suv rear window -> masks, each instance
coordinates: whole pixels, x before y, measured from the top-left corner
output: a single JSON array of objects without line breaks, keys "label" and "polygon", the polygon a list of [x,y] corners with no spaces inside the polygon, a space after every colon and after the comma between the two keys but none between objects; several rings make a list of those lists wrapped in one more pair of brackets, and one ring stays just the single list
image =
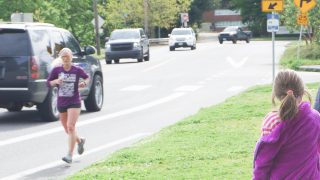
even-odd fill
[{"label": "suv rear window", "polygon": [[25,30],[9,29],[0,29],[0,56],[4,57],[4,56],[8,57],[17,56],[26,56],[30,55],[29,46],[29,42],[27,33]]},{"label": "suv rear window", "polygon": [[190,35],[191,33],[191,31],[187,29],[178,29],[180,30],[176,29],[178,30],[173,30],[172,33],[172,35]]}]

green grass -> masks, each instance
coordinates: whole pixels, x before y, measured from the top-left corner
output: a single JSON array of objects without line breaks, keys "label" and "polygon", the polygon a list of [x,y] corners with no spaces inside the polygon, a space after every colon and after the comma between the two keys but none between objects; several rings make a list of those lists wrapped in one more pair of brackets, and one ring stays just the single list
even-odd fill
[{"label": "green grass", "polygon": [[300,48],[300,59],[297,59],[297,52],[298,46],[297,42],[293,43],[290,43],[281,58],[280,63],[283,67],[297,70],[300,66],[305,65],[320,65],[320,46],[315,44],[313,45],[306,45],[302,43],[301,47]]},{"label": "green grass", "polygon": [[[236,96],[229,98],[223,103],[210,107],[201,109],[198,113],[162,130],[158,133],[141,141],[130,147],[119,150],[102,161],[98,162],[68,178],[69,179],[158,179],[251,179],[252,170],[253,152],[257,138],[259,138],[261,122],[266,113],[272,109],[271,102],[271,85],[266,86],[258,86]],[[308,84],[309,91],[314,95],[319,84]]]}]

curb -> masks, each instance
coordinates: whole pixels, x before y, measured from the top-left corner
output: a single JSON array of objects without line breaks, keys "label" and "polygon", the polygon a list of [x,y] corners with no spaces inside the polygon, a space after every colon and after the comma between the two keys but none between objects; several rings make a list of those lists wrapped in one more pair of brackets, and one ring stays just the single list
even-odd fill
[{"label": "curb", "polygon": [[304,71],[319,72],[320,72],[320,65],[308,65],[306,66],[301,66],[297,69]]}]

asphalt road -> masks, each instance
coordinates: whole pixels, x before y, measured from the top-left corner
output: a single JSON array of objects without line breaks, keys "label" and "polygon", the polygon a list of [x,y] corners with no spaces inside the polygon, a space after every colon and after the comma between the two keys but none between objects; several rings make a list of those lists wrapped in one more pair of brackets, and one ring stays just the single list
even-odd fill
[{"label": "asphalt road", "polygon": [[[127,146],[162,129],[184,118],[196,113],[199,109],[219,103],[227,98],[245,90],[250,87],[261,84],[268,84],[272,82],[272,51],[271,42],[252,42],[248,44],[241,42],[234,44],[227,42],[221,45],[216,41],[207,41],[197,44],[197,49],[193,51],[189,49],[180,49],[170,52],[167,46],[151,47],[151,58],[149,62],[137,63],[136,60],[126,59],[117,64],[106,65],[102,60],[104,75],[104,106],[101,112],[93,113],[87,113],[84,108],[78,121],[78,133],[87,139],[85,154],[79,156],[75,156],[73,164],[68,165],[61,161],[61,157],[67,153],[67,138],[59,122],[42,122],[35,108],[25,108],[22,112],[10,113],[3,109],[0,110],[0,179],[61,179],[76,172],[93,163],[107,157],[110,153]],[[316,82],[320,80],[320,73],[300,73],[306,82]],[[278,61],[288,42],[276,42],[276,57]]]}]

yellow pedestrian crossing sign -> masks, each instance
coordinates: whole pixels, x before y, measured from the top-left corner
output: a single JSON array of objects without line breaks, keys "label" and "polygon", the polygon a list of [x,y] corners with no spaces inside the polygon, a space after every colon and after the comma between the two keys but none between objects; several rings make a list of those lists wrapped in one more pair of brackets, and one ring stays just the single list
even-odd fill
[{"label": "yellow pedestrian crossing sign", "polygon": [[297,22],[300,26],[301,25],[307,26],[308,24],[308,18],[307,13],[300,13],[298,17],[297,18]]},{"label": "yellow pedestrian crossing sign", "polygon": [[262,11],[265,12],[279,12],[283,11],[283,0],[263,0],[261,1]]},{"label": "yellow pedestrian crossing sign", "polygon": [[301,12],[306,12],[310,10],[315,7],[316,3],[317,3],[316,0],[294,0],[294,4],[299,8]]}]

